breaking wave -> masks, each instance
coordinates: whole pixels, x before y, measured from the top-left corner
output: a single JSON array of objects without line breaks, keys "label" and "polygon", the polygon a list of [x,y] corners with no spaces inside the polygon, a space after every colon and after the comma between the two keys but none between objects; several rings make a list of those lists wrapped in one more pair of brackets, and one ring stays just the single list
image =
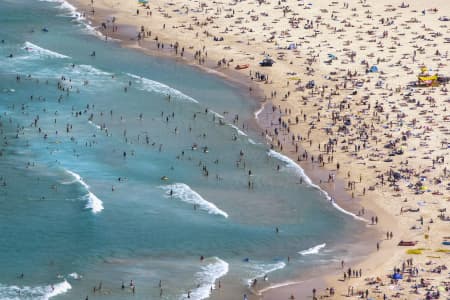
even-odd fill
[{"label": "breaking wave", "polygon": [[187,100],[196,103],[198,103],[198,101],[191,97],[185,94],[178,90],[159,82],[143,77],[138,76],[133,74],[128,73],[126,74],[136,80],[136,82],[140,84],[140,89],[143,90],[151,92],[155,92],[160,94],[169,95],[172,97],[176,97],[178,98]]},{"label": "breaking wave", "polygon": [[66,182],[65,184],[68,184],[77,182],[83,186],[87,191],[88,192],[84,197],[84,198],[87,202],[86,206],[84,207],[87,209],[91,209],[94,214],[96,214],[100,212],[104,209],[103,204],[103,202],[94,194],[90,191],[90,188],[88,184],[84,181],[80,175],[76,173],[69,170],[65,170],[66,172],[75,178],[75,180],[70,182]]},{"label": "breaking wave", "polygon": [[220,209],[213,203],[209,202],[199,195],[196,191],[192,190],[189,186],[183,183],[176,183],[174,184],[160,187],[168,193],[166,197],[170,197],[170,192],[172,192],[171,196],[179,199],[184,202],[196,205],[201,209],[208,212],[210,214],[221,215],[226,218],[228,218],[228,214],[224,211]]},{"label": "breaking wave", "polygon": [[358,216],[355,214],[345,210],[341,207],[330,197],[328,193],[317,185],[313,183],[311,179],[308,177],[304,171],[298,164],[288,157],[273,150],[269,150],[268,155],[279,160],[284,162],[286,164],[286,168],[293,171],[298,175],[302,177],[305,182],[312,187],[317,189],[324,194],[326,198],[330,201],[335,208],[343,213],[351,216],[355,219],[362,221],[367,222],[367,220],[363,218]]},{"label": "breaking wave", "polygon": [[318,254],[321,249],[325,248],[326,244],[327,243],[323,243],[310,248],[309,249],[298,252],[299,254],[304,255]]},{"label": "breaking wave", "polygon": [[56,52],[48,49],[43,48],[28,41],[25,41],[23,49],[25,49],[29,55],[28,55],[23,58],[36,58],[34,57],[43,58],[60,58],[65,59],[71,57]]},{"label": "breaking wave", "polygon": [[8,286],[0,284],[0,299],[5,300],[47,300],[51,298],[65,293],[73,287],[65,280],[59,283],[46,286],[41,286],[33,287],[25,286],[21,287],[17,286]]},{"label": "breaking wave", "polygon": [[[196,285],[198,286],[190,293],[190,299],[201,300],[209,298],[211,293],[211,289],[215,290],[215,281],[224,276],[228,273],[229,267],[227,262],[217,257],[212,258],[204,260],[207,264],[201,267],[201,270],[194,275]],[[187,299],[189,295],[184,294],[178,299]]]}]

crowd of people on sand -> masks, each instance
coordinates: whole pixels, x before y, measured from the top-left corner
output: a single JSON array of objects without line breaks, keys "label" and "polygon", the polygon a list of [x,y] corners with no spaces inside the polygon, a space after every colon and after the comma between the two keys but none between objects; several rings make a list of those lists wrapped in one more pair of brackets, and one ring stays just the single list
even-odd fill
[{"label": "crowd of people on sand", "polygon": [[[412,139],[419,139],[419,146],[425,148],[433,148],[422,133],[439,133],[432,130],[429,121],[439,120],[436,109],[437,98],[431,94],[442,93],[446,95],[448,89],[444,86],[423,91],[426,99],[412,101],[412,96],[406,96],[402,107],[410,106],[414,109],[428,108],[437,116],[433,117],[427,116],[424,120],[428,125],[420,125],[421,121],[416,114],[410,121],[406,120],[407,115],[399,109],[400,103],[388,100],[388,97],[399,97],[403,90],[410,90],[407,85],[389,86],[388,82],[365,79],[374,69],[370,71],[347,71],[343,81],[330,88],[329,84],[316,85],[305,95],[300,95],[303,106],[295,107],[289,101],[294,95],[307,90],[299,79],[291,89],[288,81],[280,88],[270,90],[270,96],[265,98],[273,103],[272,114],[266,114],[271,118],[269,126],[264,130],[263,135],[267,136],[272,148],[289,153],[297,153],[303,148],[303,153],[298,156],[298,161],[310,160],[314,164],[333,169],[328,179],[320,182],[334,183],[334,176],[339,173],[342,162],[335,162],[335,157],[342,159],[349,155],[356,160],[362,160],[366,165],[373,161],[373,169],[376,173],[365,174],[368,168],[356,174],[358,180],[352,180],[351,168],[347,173],[348,188],[353,198],[357,196],[365,196],[367,192],[376,190],[400,192],[405,188],[414,198],[425,193],[420,182],[400,187],[402,180],[413,182],[415,177],[430,185],[442,183],[448,177],[448,173],[442,154],[448,153],[447,143],[441,141],[440,154],[427,158],[433,165],[437,177],[425,176],[432,170],[416,168],[412,158],[403,159],[405,150],[405,143],[418,144]],[[358,103],[352,99],[365,92],[357,89],[364,85],[369,86],[371,82],[375,82],[375,88],[384,91],[378,94],[383,101],[379,101],[366,92]],[[267,71],[250,69],[250,77],[269,85],[274,85],[274,81],[269,79]],[[369,288],[358,288],[351,286],[347,292],[348,296],[356,295],[367,298],[373,292],[378,293],[377,288],[373,291]],[[312,134],[317,132],[319,124],[330,122],[332,126],[327,128],[325,137],[315,141]],[[362,277],[361,270],[355,271],[350,269],[344,276],[344,281]],[[379,20],[383,26],[392,27],[397,25],[394,17]],[[379,45],[383,50],[382,40],[393,36],[392,30],[382,30]],[[313,75],[312,65],[318,62],[317,57],[311,54],[306,71]],[[383,166],[377,162],[387,163],[398,162],[397,167],[392,167],[383,173]],[[400,131],[400,135],[395,138],[395,128],[403,128],[409,121],[412,127]],[[374,225],[378,224],[378,215],[370,216],[370,224]],[[425,298],[436,297],[436,292],[426,291]],[[313,115],[314,106],[308,103],[322,103]],[[386,240],[394,239],[392,231],[387,231]],[[195,59],[200,58],[205,49],[196,51]],[[417,53],[415,49],[411,56],[414,64],[417,60]],[[322,112],[323,107],[334,112],[329,116]],[[383,65],[385,58],[377,58],[376,65]],[[335,288],[329,288],[327,296],[334,296]],[[358,54],[355,50],[350,56],[353,63]],[[328,78],[338,78],[337,74],[330,72]],[[375,241],[376,249],[380,250],[381,241]],[[387,75],[387,67],[377,74]],[[380,134],[384,129],[387,133],[385,140]],[[387,290],[382,298],[392,297]],[[439,54],[442,59],[448,59],[446,54]],[[229,67],[229,64],[218,64],[219,67]],[[366,61],[364,65],[366,70],[370,67]],[[420,285],[416,285],[416,292],[420,291]],[[333,32],[344,32],[335,28]],[[307,25],[317,23],[307,21]],[[295,129],[298,125],[304,130]],[[407,73],[411,74],[412,65]],[[343,99],[342,95],[351,94]],[[325,98],[326,101],[320,100],[315,98]],[[276,95],[281,94],[281,101]],[[410,276],[417,276],[416,271]],[[231,61],[238,60],[232,56]],[[343,6],[348,9],[348,3]],[[407,8],[410,4],[401,6]],[[445,129],[440,131],[447,134]],[[362,6],[369,5],[363,2]],[[396,279],[395,284],[400,284]]]},{"label": "crowd of people on sand", "polygon": [[[340,275],[335,275],[332,288],[314,290],[314,297],[332,297],[336,294],[350,297],[390,299],[394,297],[405,298],[410,294],[421,299],[436,299],[449,291],[449,281],[445,274],[448,249],[445,244],[450,238],[445,232],[450,217],[445,214],[449,205],[450,174],[448,163],[450,140],[448,107],[450,102],[446,82],[431,81],[420,88],[416,86],[419,69],[426,67],[447,77],[450,72],[448,51],[445,47],[449,31],[440,15],[441,10],[423,3],[361,0],[357,2],[325,1],[310,4],[288,0],[282,1],[232,1],[227,4],[175,0],[169,3],[157,0],[144,7],[146,15],[138,11],[130,17],[129,12],[117,10],[115,14],[132,19],[139,31],[135,40],[143,46],[142,40],[153,39],[150,48],[203,65],[213,61],[209,66],[218,70],[228,69],[235,63],[251,65],[248,80],[249,92],[254,95],[255,87],[262,91],[263,110],[258,120],[271,148],[285,153],[302,163],[307,163],[328,170],[328,178],[319,181],[322,187],[332,189],[335,183],[335,176],[344,181],[354,201],[353,209],[361,216],[366,216],[368,211],[376,211],[368,222],[387,233],[385,241],[375,232],[373,242],[381,255],[347,270],[343,281]],[[397,241],[416,240],[419,253],[413,261],[403,247],[394,246]],[[259,56],[270,54],[277,63],[270,67],[259,66],[255,61]],[[103,33],[120,34],[120,23],[110,27],[110,18],[101,29]],[[378,212],[394,217],[395,223],[383,219],[378,225]],[[295,37],[299,46],[291,49],[282,46]],[[210,37],[224,37],[228,44],[219,43]],[[394,274],[401,274],[404,279],[394,279]],[[385,273],[393,264],[395,272]],[[366,214],[360,213],[364,204]],[[372,270],[362,275],[365,268]],[[103,0],[95,0],[101,6]]]}]

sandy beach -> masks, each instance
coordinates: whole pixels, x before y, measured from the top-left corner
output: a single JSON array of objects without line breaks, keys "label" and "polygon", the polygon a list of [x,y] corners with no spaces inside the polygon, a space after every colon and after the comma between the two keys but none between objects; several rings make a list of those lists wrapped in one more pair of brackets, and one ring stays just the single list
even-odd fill
[{"label": "sandy beach", "polygon": [[[339,206],[365,220],[362,224],[371,228],[372,236],[363,239],[369,250],[365,259],[357,263],[342,262],[330,267],[318,284],[290,284],[274,288],[256,285],[249,293],[249,299],[369,298],[374,299],[447,299],[450,295],[450,280],[448,266],[450,259],[450,111],[450,97],[448,93],[450,34],[450,3],[444,0],[426,1],[350,1],[253,1],[205,2],[189,0],[154,0],[145,5],[123,0],[71,0],[106,38],[120,38],[124,46],[140,49],[154,55],[163,55],[197,66],[246,87],[251,96],[261,102],[261,110],[254,115],[271,148],[287,155],[304,167],[314,182],[330,193]],[[269,66],[260,66],[264,60]],[[345,197],[340,191],[347,190]]]}]

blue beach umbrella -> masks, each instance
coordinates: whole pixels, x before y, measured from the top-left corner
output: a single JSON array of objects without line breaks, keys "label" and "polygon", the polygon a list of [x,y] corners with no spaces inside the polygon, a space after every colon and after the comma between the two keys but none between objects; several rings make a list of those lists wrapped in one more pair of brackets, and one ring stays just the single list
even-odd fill
[{"label": "blue beach umbrella", "polygon": [[374,66],[371,67],[369,71],[373,73],[378,72],[378,67],[374,65]]},{"label": "blue beach umbrella", "polygon": [[150,1],[146,0],[138,0],[138,3],[142,4],[146,4]]},{"label": "blue beach umbrella", "polygon": [[396,280],[403,279],[403,278],[402,274],[398,273],[394,273],[392,276],[392,278]]},{"label": "blue beach umbrella", "polygon": [[331,54],[328,54],[328,58],[331,59],[337,59],[337,57],[333,54],[329,53]]},{"label": "blue beach umbrella", "polygon": [[297,47],[295,43],[291,43],[290,45],[289,43],[288,50],[295,50]]}]

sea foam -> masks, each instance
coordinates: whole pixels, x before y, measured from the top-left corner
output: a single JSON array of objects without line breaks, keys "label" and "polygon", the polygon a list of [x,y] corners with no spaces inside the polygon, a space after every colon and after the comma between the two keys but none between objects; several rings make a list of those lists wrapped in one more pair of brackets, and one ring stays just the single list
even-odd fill
[{"label": "sea foam", "polygon": [[353,218],[364,222],[368,222],[368,220],[357,215],[344,209],[337,204],[332,198],[331,200],[330,200],[332,204],[335,208],[343,213],[353,217]]},{"label": "sea foam", "polygon": [[228,214],[224,211],[220,209],[214,204],[206,200],[202,197],[197,192],[192,189],[187,185],[183,183],[177,183],[170,185],[159,187],[167,192],[167,197],[170,197],[169,193],[172,191],[172,196],[179,199],[184,202],[196,205],[201,209],[208,212],[210,214],[221,215],[226,218],[228,218]]},{"label": "sea foam", "polygon": [[82,16],[82,14],[78,12],[76,8],[68,2],[64,0],[38,0],[41,2],[46,2],[55,3],[59,5],[58,8],[67,11],[69,16],[77,19],[78,20],[82,20],[86,19]]},{"label": "sea foam", "polygon": [[326,247],[326,243],[323,243],[310,248],[309,249],[298,252],[300,254],[304,256],[305,255],[318,254],[320,250]]},{"label": "sea foam", "polygon": [[51,298],[65,293],[72,288],[70,284],[66,281],[64,281],[53,285],[32,287],[26,286],[21,287],[17,286],[12,286],[0,285],[0,299],[5,300],[33,299],[34,300],[47,300]]},{"label": "sea foam", "polygon": [[330,201],[335,208],[343,213],[353,217],[354,219],[362,221],[367,222],[367,220],[355,214],[345,210],[341,207],[330,197],[328,193],[317,185],[313,183],[311,179],[308,177],[304,171],[298,164],[288,157],[273,150],[269,150],[268,154],[269,156],[277,159],[286,163],[286,168],[287,168],[303,178],[304,182],[305,182],[312,187],[317,189],[324,194],[326,198]]},{"label": "sea foam", "polygon": [[274,263],[263,263],[251,264],[249,268],[249,272],[250,278],[249,277],[246,281],[246,282],[250,287],[254,279],[260,278],[267,275],[272,272],[285,268],[286,264],[285,262],[281,261]]},{"label": "sea foam", "polygon": [[98,69],[90,65],[89,65],[79,64],[81,65],[77,65],[74,67],[70,67],[69,71],[73,74],[81,75],[85,76],[87,75],[98,76],[104,76],[109,78],[107,79],[111,79],[112,73],[106,72]]},{"label": "sea foam", "polygon": [[259,116],[263,111],[265,107],[265,105],[262,105],[259,110],[258,109],[255,113],[254,111],[254,115],[255,119],[259,119]]},{"label": "sea foam", "polygon": [[28,41],[27,40],[24,44],[24,49],[31,55],[24,57],[27,58],[31,58],[35,57],[44,58],[70,58],[70,57],[50,50],[48,49],[43,48]]},{"label": "sea foam", "polygon": [[[211,289],[215,290],[215,281],[228,274],[229,266],[227,262],[217,257],[213,257],[205,260],[206,265],[202,266],[200,271],[195,274],[195,282],[197,286],[190,294],[190,299],[201,300],[209,298],[211,293]],[[179,299],[187,299],[187,294],[183,294]]]},{"label": "sea foam", "polygon": [[136,80],[136,82],[140,85],[139,89],[151,92],[155,92],[160,94],[169,95],[172,97],[176,97],[178,98],[187,100],[196,103],[198,103],[198,101],[191,97],[187,95],[178,90],[159,82],[143,77],[138,76],[133,74],[128,73],[126,74]]},{"label": "sea foam", "polygon": [[317,188],[322,191],[328,196],[328,194],[317,186],[318,185],[313,184],[310,178],[306,175],[304,171],[298,164],[288,157],[284,155],[273,150],[269,150],[268,154],[269,156],[277,159],[285,163],[287,169],[291,170],[296,174],[300,176],[307,184],[316,188]]},{"label": "sea foam", "polygon": [[247,136],[247,134],[241,130],[236,126],[233,124],[229,124],[229,126],[236,130],[239,135],[243,136]]},{"label": "sea foam", "polygon": [[87,201],[87,203],[85,207],[87,209],[91,209],[94,214],[101,212],[104,209],[102,201],[94,194],[92,192],[88,192],[88,194],[84,196]]},{"label": "sea foam", "polygon": [[[89,23],[87,21],[83,14],[78,11],[77,8],[72,5],[68,2],[64,0],[38,0],[42,2],[47,2],[59,4],[58,8],[66,12],[67,13],[66,15],[74,19],[81,25],[82,25],[85,32],[92,35],[96,36],[102,39],[102,40],[106,39],[106,36],[101,32],[94,27]],[[117,41],[119,40],[108,37],[108,40],[112,40]]]},{"label": "sea foam", "polygon": [[72,273],[68,274],[68,276],[74,279],[79,280],[83,277],[79,274],[75,272]]},{"label": "sea foam", "polygon": [[84,198],[87,202],[86,206],[84,207],[87,209],[91,209],[94,214],[96,214],[100,212],[104,209],[103,204],[103,202],[94,194],[90,191],[90,188],[88,184],[84,181],[80,175],[76,173],[69,170],[65,170],[66,172],[75,178],[75,180],[71,182],[66,182],[66,184],[74,183],[77,182],[83,186],[87,191],[88,192],[84,197]]}]

